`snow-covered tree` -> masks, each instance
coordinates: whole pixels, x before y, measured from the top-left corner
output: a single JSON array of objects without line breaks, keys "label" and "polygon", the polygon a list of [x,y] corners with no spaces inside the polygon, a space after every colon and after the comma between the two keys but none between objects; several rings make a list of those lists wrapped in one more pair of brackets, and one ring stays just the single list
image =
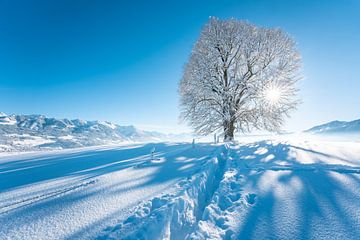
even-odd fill
[{"label": "snow-covered tree", "polygon": [[300,55],[296,49],[294,40],[280,29],[258,27],[248,22],[234,19],[222,20],[212,17],[202,30],[201,34],[193,49],[189,60],[185,67],[183,75],[179,85],[179,92],[181,96],[182,118],[191,125],[196,133],[205,135],[214,132],[223,131],[225,141],[233,140],[235,131],[245,132],[254,129],[264,129],[270,131],[278,131],[288,115],[298,104],[296,83],[300,78],[299,71],[301,64]]}]

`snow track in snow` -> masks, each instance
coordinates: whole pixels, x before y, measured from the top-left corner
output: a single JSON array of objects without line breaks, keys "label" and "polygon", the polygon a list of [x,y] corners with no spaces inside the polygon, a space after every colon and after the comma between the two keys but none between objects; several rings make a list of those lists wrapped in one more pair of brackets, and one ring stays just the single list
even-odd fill
[{"label": "snow track in snow", "polygon": [[[137,208],[134,214],[114,226],[106,228],[98,239],[206,239],[359,239],[360,215],[360,179],[359,144],[340,144],[296,142],[291,144],[288,142],[263,141],[249,144],[222,146],[215,155],[207,160],[200,171],[190,178],[185,179],[177,184],[177,192],[156,197]],[[325,147],[330,145],[335,145],[330,148]]]},{"label": "snow track in snow", "polygon": [[80,190],[91,185],[95,184],[98,180],[93,180],[85,182],[84,182],[80,184],[65,188],[56,190],[33,196],[28,198],[17,200],[13,202],[4,204],[5,205],[0,205],[0,215],[8,213],[13,210],[19,209],[19,208],[23,207],[51,198],[59,197],[71,192],[78,190]]},{"label": "snow track in snow", "polygon": [[[31,239],[35,236],[40,239],[202,239],[360,239],[360,143],[312,142],[311,141],[263,141],[245,144],[234,144],[217,146],[206,144],[199,144],[194,148],[189,144],[164,144],[124,147],[112,150],[84,152],[77,155],[17,160],[4,159],[2,167],[6,170],[0,179],[4,191],[0,193],[0,239]],[[150,152],[155,146],[157,152],[151,160]],[[29,177],[44,173],[48,174],[34,179]],[[22,173],[23,179],[17,179],[17,171]],[[55,169],[61,172],[50,171]]]},{"label": "snow track in snow", "polygon": [[[134,213],[134,209],[151,201],[151,212],[162,212],[164,201],[172,202],[175,210],[175,205],[181,205],[183,201],[166,199],[177,195],[177,190],[182,188],[179,184],[190,185],[185,182],[178,183],[185,179],[192,179],[194,175],[201,174],[203,170],[203,165],[211,158],[218,147],[207,144],[197,144],[194,150],[191,144],[183,143],[158,143],[154,144],[141,144],[102,149],[85,149],[76,153],[65,151],[21,156],[3,157],[0,161],[0,206],[0,239],[93,239],[104,234],[103,230],[109,226],[114,226],[118,223],[127,219]],[[156,148],[155,159],[150,161],[150,152]],[[170,212],[163,210],[166,214]],[[200,180],[198,184],[203,184]]]},{"label": "snow track in snow", "polygon": [[207,206],[213,197],[213,195],[217,190],[224,173],[227,155],[227,148],[223,146],[211,157],[204,161],[202,169],[191,177],[183,180],[177,184],[178,192],[173,194],[166,194],[159,197],[156,197],[140,206],[136,209],[134,214],[129,217],[115,226],[104,229],[104,233],[96,239],[177,239],[184,239],[188,238],[195,228],[199,220],[201,220]]}]

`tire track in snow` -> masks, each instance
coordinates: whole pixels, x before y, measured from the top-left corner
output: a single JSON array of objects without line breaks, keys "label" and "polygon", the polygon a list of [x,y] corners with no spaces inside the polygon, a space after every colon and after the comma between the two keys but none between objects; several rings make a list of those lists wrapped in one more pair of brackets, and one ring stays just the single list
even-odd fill
[{"label": "tire track in snow", "polygon": [[41,201],[51,198],[59,197],[71,192],[87,187],[96,183],[98,181],[96,180],[90,180],[92,181],[84,182],[80,184],[50,192],[19,200],[15,202],[10,203],[3,206],[0,206],[0,215],[2,215],[23,207],[40,202]]}]

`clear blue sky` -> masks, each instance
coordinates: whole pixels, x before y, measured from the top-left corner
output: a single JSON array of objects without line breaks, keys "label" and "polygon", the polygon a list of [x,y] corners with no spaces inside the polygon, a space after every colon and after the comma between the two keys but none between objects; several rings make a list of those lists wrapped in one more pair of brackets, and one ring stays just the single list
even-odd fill
[{"label": "clear blue sky", "polygon": [[360,1],[353,0],[333,1],[329,0],[319,1],[189,1],[72,1],[30,1],[0,0],[0,111],[8,113],[27,114],[38,113],[53,117],[108,120],[121,124],[133,124],[148,129],[159,129],[164,131],[185,129],[178,125],[178,101],[177,86],[185,63],[204,23],[208,20],[209,16],[244,19],[259,25],[269,27],[281,27],[296,39],[304,62],[304,80],[299,84],[303,103],[288,122],[285,128],[291,130],[301,130],[316,124],[336,119],[345,120],[360,118]]}]

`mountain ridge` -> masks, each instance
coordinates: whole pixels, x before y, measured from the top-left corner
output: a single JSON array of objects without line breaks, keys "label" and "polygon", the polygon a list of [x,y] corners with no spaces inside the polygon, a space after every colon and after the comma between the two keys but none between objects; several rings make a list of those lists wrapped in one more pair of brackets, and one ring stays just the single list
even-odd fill
[{"label": "mountain ridge", "polygon": [[28,151],[46,149],[59,149],[79,147],[122,143],[127,142],[152,142],[176,140],[176,135],[172,134],[168,134],[152,131],[145,131],[138,129],[133,125],[123,126],[106,121],[100,121],[94,120],[92,121],[77,119],[70,120],[65,118],[61,119],[54,118],[39,114],[19,115],[14,114],[8,115],[0,111],[0,151]]},{"label": "mountain ridge", "polygon": [[355,119],[357,120],[347,121],[342,121],[336,120],[332,121],[319,125],[313,127],[304,131],[305,132],[315,134],[321,134],[350,133],[360,133],[360,119]]}]

